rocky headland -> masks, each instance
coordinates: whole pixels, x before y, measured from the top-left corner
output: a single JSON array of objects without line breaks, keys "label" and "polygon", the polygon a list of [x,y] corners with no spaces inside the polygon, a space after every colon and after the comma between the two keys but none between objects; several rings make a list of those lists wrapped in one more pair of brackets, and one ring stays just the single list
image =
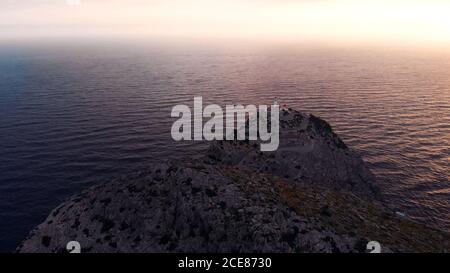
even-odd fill
[{"label": "rocky headland", "polygon": [[74,196],[53,210],[45,221],[34,229],[26,240],[17,247],[17,252],[65,252],[68,241],[79,241],[83,252],[367,252],[366,246],[369,241],[379,241],[383,252],[450,252],[450,235],[416,222],[394,211],[382,200],[376,179],[362,159],[335,134],[329,124],[320,118],[290,109],[283,109],[280,113],[280,146],[276,152],[260,152],[258,143],[254,141],[219,141],[213,142],[202,160],[186,160],[160,163],[138,173],[103,184],[94,186]]}]

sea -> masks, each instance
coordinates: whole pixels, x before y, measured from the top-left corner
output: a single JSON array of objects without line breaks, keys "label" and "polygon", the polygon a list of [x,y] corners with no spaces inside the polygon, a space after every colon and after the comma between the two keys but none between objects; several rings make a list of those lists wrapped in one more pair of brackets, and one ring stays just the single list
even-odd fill
[{"label": "sea", "polygon": [[12,252],[37,224],[43,222],[52,209],[70,196],[92,185],[109,181],[149,167],[156,162],[186,158],[196,160],[208,145],[203,141],[177,142],[172,140],[170,130],[174,119],[170,115],[172,107],[178,104],[193,105],[194,96],[202,96],[205,104],[269,104],[276,99],[280,104],[319,116],[326,120],[347,145],[362,157],[377,176],[383,196],[394,209],[429,225],[449,232],[450,226],[450,54],[415,50],[365,48],[361,47],[348,48],[327,46],[251,47],[221,47],[170,45],[148,42],[137,43],[115,42],[19,42],[0,43],[0,252]]}]

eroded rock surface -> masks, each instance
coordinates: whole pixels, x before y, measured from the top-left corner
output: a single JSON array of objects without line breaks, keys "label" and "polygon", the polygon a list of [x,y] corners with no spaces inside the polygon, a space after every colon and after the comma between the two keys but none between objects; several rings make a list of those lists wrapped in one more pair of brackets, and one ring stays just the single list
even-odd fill
[{"label": "eroded rock surface", "polygon": [[395,214],[380,200],[375,178],[359,157],[344,144],[325,121],[313,116],[286,109],[281,114],[280,148],[274,153],[260,153],[257,143],[241,141],[213,143],[202,161],[194,163],[174,162],[162,163],[140,173],[93,187],[71,198],[51,212],[46,221],[33,230],[28,237],[18,248],[18,252],[64,252],[67,242],[74,240],[80,242],[83,252],[365,252],[367,242],[374,240],[381,242],[383,252],[402,251],[415,252],[450,251],[449,234],[431,229]]},{"label": "eroded rock surface", "polygon": [[369,198],[380,198],[379,191],[376,185],[375,178],[361,158],[347,147],[344,143],[332,130],[330,125],[320,118],[289,109],[282,109],[280,113],[280,144],[276,152],[261,152],[259,142],[255,141],[219,141],[212,144],[207,154],[213,162],[236,166],[246,166],[263,173],[270,173],[287,179],[303,185],[323,185],[334,190],[348,190],[362,194]]}]

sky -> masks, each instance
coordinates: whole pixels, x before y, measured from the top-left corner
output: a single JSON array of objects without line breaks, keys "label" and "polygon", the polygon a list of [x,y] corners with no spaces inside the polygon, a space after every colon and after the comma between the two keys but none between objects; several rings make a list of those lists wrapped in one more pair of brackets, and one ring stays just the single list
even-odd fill
[{"label": "sky", "polygon": [[396,44],[421,44],[442,47],[450,47],[450,0],[283,0],[122,0],[0,0],[0,39],[38,37],[133,36],[147,38],[168,38],[292,43],[308,41],[330,43],[373,43]]}]

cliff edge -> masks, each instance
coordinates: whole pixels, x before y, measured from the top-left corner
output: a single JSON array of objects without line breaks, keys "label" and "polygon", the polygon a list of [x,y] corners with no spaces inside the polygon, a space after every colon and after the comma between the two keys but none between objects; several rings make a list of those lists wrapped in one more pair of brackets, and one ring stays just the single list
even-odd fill
[{"label": "cliff edge", "polygon": [[65,246],[70,241],[79,241],[82,252],[365,252],[368,241],[379,241],[383,252],[450,252],[450,236],[446,233],[432,229],[396,214],[383,202],[378,189],[376,179],[359,156],[345,145],[333,131],[328,123],[319,118],[290,109],[283,109],[280,113],[280,146],[276,152],[260,152],[256,141],[219,141],[213,142],[202,160],[195,162],[184,161],[161,163],[141,172],[103,184],[94,186],[72,197],[52,211],[46,220],[32,231],[26,240],[17,248],[17,252],[66,252]]}]

